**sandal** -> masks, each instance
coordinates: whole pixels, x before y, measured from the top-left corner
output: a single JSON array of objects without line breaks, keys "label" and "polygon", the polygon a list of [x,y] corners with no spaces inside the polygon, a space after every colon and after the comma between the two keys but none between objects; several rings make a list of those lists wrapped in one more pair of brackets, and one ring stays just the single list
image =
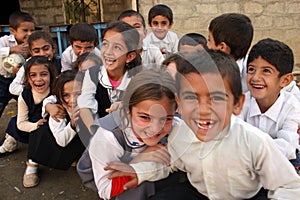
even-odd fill
[{"label": "sandal", "polygon": [[[27,174],[24,173],[23,180],[23,186],[26,188],[34,187],[38,185],[39,181],[39,177],[38,177],[37,173]],[[38,167],[38,165],[34,164],[32,164],[27,161],[27,163],[26,161],[27,166],[34,167]]]}]

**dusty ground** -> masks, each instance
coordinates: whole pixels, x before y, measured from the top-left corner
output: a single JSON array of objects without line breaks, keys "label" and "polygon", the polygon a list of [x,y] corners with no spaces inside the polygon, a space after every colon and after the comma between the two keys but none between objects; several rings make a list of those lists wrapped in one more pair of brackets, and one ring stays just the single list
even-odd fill
[{"label": "dusty ground", "polygon": [[[20,200],[32,200],[30,199],[39,200],[48,200],[52,199],[59,200],[71,200],[76,199],[81,200],[85,199],[90,200],[94,200],[99,199],[97,194],[89,189],[85,188],[81,183],[81,181],[74,167],[72,167],[66,171],[52,169],[44,166],[40,166],[39,171],[40,179],[40,183],[37,187],[31,188],[24,188],[22,184],[22,179],[25,168],[25,164],[27,152],[27,145],[20,143],[17,151],[5,157],[0,158],[0,200],[11,200],[15,199]],[[6,126],[10,117],[16,114],[16,101],[12,101],[6,108],[0,120],[0,140],[4,137]]]}]

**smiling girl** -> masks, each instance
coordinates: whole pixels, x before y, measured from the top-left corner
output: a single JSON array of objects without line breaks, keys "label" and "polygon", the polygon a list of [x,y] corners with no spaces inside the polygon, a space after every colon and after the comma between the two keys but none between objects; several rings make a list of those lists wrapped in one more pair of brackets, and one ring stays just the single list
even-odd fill
[{"label": "smiling girl", "polygon": [[[112,21],[104,31],[103,36],[101,52],[103,64],[99,70],[99,66],[93,67],[86,71],[82,86],[82,93],[78,98],[78,104],[80,108],[80,115],[88,128],[89,128],[93,121],[96,114],[100,117],[104,116],[108,114],[105,110],[114,102],[119,101],[131,78],[135,74],[136,70],[130,70],[141,64],[141,58],[137,51],[139,40],[139,34],[137,30],[125,22],[119,21]],[[95,76],[96,81],[93,81]]]}]

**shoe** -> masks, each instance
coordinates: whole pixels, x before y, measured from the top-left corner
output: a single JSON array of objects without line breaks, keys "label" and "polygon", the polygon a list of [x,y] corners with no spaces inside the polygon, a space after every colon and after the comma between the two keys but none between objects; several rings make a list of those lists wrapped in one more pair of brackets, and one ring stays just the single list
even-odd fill
[{"label": "shoe", "polygon": [[[37,173],[27,174],[25,174],[27,172],[25,172],[23,177],[23,186],[26,188],[34,187],[38,185],[39,183],[39,178]],[[28,162],[26,162],[27,166],[36,167],[38,167],[38,165],[35,165]]]}]

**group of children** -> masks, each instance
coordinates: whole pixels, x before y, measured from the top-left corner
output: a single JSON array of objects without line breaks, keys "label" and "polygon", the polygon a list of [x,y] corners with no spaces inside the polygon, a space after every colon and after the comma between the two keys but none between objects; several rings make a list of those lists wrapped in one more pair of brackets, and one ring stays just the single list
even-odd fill
[{"label": "group of children", "polygon": [[[23,53],[22,47],[26,44],[31,55],[17,73],[7,76],[1,73],[0,79],[6,83],[0,95],[11,94],[0,98],[1,113],[14,93],[18,99],[18,114],[9,121],[4,142],[0,147],[0,155],[15,151],[18,141],[28,143],[28,158],[23,180],[24,187],[34,187],[39,183],[38,166],[40,164],[59,169],[68,169],[74,161],[79,160],[77,167],[80,177],[84,180],[90,174],[89,186],[98,192],[101,199],[265,199],[297,199],[300,194],[300,178],[296,171],[300,166],[298,127],[300,123],[300,111],[298,107],[300,93],[299,88],[294,88],[292,71],[294,64],[293,52],[287,45],[280,41],[268,38],[261,40],[250,49],[254,31],[250,18],[242,14],[233,13],[223,14],[213,19],[208,26],[208,40],[199,33],[189,33],[180,38],[173,32],[169,30],[174,23],[172,10],[166,5],[159,4],[149,9],[148,22],[152,32],[147,34],[145,20],[141,14],[132,10],[123,11],[117,20],[109,23],[103,33],[101,49],[96,48],[98,44],[97,34],[93,27],[85,22],[76,24],[70,28],[70,46],[63,53],[61,60],[55,57],[56,46],[49,34],[43,31],[34,31],[35,21],[22,12],[17,15],[11,15],[11,37],[15,39],[15,43],[1,47],[20,46],[14,51],[12,47],[9,52]],[[23,32],[28,32],[27,36],[19,39]],[[13,21],[18,21],[19,26],[13,26]]]}]

